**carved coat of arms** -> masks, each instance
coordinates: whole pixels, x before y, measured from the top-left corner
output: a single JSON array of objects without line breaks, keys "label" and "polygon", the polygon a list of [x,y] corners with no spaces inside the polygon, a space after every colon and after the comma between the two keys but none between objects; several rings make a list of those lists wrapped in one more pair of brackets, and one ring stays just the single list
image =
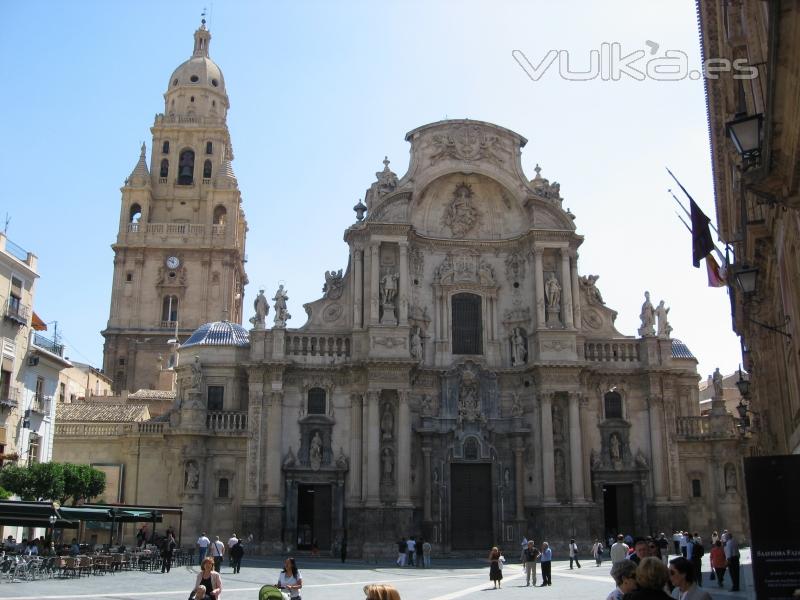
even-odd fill
[{"label": "carved coat of arms", "polygon": [[442,219],[444,225],[450,229],[454,236],[460,238],[464,236],[476,227],[480,220],[480,214],[474,205],[473,198],[474,193],[469,184],[462,183],[456,186],[453,194],[453,198],[445,211]]}]

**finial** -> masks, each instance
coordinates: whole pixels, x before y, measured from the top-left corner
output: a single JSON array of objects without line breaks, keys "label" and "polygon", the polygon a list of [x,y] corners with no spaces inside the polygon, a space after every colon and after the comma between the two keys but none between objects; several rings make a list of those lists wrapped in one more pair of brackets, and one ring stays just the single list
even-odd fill
[{"label": "finial", "polygon": [[540,177],[541,168],[537,162],[534,170],[536,173],[536,179],[539,179]]},{"label": "finial", "polygon": [[386,155],[383,161],[384,166],[384,170],[388,170],[388,169],[390,162],[388,159],[388,155],[387,157]]},{"label": "finial", "polygon": [[357,222],[361,222],[364,218],[364,214],[367,210],[367,208],[359,198],[358,203],[352,208],[356,213]]},{"label": "finial", "polygon": [[146,153],[146,145],[144,141],[143,141],[141,145],[141,151],[140,155],[141,157],[145,157]]},{"label": "finial", "polygon": [[201,15],[201,25],[204,29],[206,22],[205,16],[206,18],[206,7],[204,7],[202,12]]}]

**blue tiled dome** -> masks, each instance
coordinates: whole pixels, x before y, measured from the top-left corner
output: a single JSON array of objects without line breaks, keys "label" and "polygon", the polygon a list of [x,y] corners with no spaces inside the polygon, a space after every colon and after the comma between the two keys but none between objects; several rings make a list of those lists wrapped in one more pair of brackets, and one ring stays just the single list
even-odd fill
[{"label": "blue tiled dome", "polygon": [[673,358],[686,359],[697,359],[690,350],[681,340],[677,339],[671,339],[672,356]]},{"label": "blue tiled dome", "polygon": [[226,321],[218,321],[204,324],[197,329],[190,337],[187,341],[182,344],[181,348],[200,345],[249,347],[249,333],[240,325]]}]

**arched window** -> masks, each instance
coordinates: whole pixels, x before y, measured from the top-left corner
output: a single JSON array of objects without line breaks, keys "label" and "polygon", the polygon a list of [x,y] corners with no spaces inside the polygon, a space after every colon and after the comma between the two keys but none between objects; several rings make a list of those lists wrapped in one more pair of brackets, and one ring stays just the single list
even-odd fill
[{"label": "arched window", "polygon": [[162,321],[167,322],[176,322],[178,319],[178,297],[174,295],[168,295],[163,298],[162,313]]},{"label": "arched window", "polygon": [[469,293],[461,293],[452,296],[452,314],[453,354],[482,354],[482,323],[481,296]]},{"label": "arched window", "polygon": [[212,165],[211,160],[205,160],[204,164],[203,173],[203,178],[207,179],[211,177],[212,171]]},{"label": "arched window", "polygon": [[307,407],[307,414],[326,414],[326,393],[324,389],[316,387],[308,390]]},{"label": "arched window", "polygon": [[220,478],[218,484],[218,498],[229,498],[229,478]]},{"label": "arched window", "polygon": [[168,159],[164,158],[166,159],[162,159],[160,166],[160,172],[159,176],[163,178],[164,178],[168,177],[169,171],[169,163]]},{"label": "arched window", "polygon": [[194,161],[194,152],[191,150],[185,150],[180,153],[179,165],[178,184],[183,185],[192,185],[193,181]]},{"label": "arched window", "polygon": [[623,419],[622,399],[621,395],[615,391],[610,391],[605,394],[604,399],[605,419]]},{"label": "arched window", "polygon": [[130,207],[129,218],[129,223],[137,223],[140,221],[142,212],[140,205],[135,203]]},{"label": "arched window", "polygon": [[206,154],[210,155],[213,154],[213,145],[211,141],[208,141],[206,145]]},{"label": "arched window", "polygon": [[463,450],[464,448],[464,458],[467,460],[477,460],[479,457],[479,444],[477,440],[473,437],[469,437],[464,443]]},{"label": "arched window", "polygon": [[221,205],[215,206],[213,217],[213,223],[219,225],[224,225],[226,220],[226,214],[227,212],[225,207]]},{"label": "arched window", "polygon": [[162,153],[164,154],[168,154],[170,149],[170,145],[169,141],[164,141],[162,145]]}]

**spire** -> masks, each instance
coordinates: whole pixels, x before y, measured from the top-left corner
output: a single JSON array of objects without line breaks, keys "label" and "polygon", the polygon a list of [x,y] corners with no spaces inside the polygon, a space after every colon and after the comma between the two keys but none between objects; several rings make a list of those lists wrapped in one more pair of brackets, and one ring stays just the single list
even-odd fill
[{"label": "spire", "polygon": [[143,186],[149,183],[150,175],[147,165],[146,158],[146,144],[143,142],[141,146],[141,150],[139,159],[135,167],[126,181],[126,185],[139,186]]},{"label": "spire", "polygon": [[208,57],[210,53],[208,52],[211,36],[210,32],[206,29],[205,10],[202,14],[201,25],[194,33],[194,47],[193,56],[201,56]]},{"label": "spire", "polygon": [[215,178],[215,185],[218,187],[226,187],[230,185],[236,186],[237,182],[235,174],[233,170],[230,155],[230,151],[226,148],[221,166]]}]

